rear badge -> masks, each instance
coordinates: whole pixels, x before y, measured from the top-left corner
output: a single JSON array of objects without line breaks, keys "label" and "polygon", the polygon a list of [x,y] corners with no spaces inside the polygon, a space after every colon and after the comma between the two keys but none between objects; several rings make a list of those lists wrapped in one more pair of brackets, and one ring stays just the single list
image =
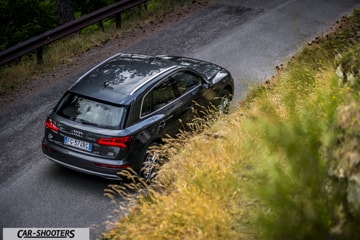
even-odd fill
[{"label": "rear badge", "polygon": [[75,136],[79,137],[83,137],[83,132],[76,130],[72,130],[70,133]]}]

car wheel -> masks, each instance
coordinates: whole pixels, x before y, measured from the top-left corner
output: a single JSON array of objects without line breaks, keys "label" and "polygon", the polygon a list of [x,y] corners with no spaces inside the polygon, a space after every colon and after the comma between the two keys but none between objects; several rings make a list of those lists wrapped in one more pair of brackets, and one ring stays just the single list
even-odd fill
[{"label": "car wheel", "polygon": [[231,94],[228,89],[224,89],[220,94],[217,101],[217,105],[216,106],[220,113],[221,114],[228,114],[230,111],[230,106],[231,98]]},{"label": "car wheel", "polygon": [[156,176],[158,172],[159,168],[159,153],[155,151],[153,149],[160,145],[156,143],[153,143],[149,145],[149,146],[146,150],[143,158],[141,172],[141,177],[143,177],[147,182],[151,182]]}]

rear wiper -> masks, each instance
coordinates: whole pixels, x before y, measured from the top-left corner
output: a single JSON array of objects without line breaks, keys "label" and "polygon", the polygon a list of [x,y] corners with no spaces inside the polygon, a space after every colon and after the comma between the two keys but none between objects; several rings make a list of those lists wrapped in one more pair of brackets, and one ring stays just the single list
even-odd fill
[{"label": "rear wiper", "polygon": [[98,124],[92,122],[82,119],[77,118],[76,120],[77,122],[81,122],[83,124],[95,126],[98,126]]}]

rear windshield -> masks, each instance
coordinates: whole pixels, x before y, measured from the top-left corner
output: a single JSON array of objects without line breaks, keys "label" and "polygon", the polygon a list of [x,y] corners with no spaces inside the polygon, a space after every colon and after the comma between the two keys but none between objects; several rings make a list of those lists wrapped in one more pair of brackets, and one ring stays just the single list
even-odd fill
[{"label": "rear windshield", "polygon": [[63,98],[55,111],[55,113],[65,118],[78,122],[99,127],[111,129],[120,129],[122,120],[125,113],[125,107],[117,106],[97,101],[90,99],[71,93],[67,93]]}]

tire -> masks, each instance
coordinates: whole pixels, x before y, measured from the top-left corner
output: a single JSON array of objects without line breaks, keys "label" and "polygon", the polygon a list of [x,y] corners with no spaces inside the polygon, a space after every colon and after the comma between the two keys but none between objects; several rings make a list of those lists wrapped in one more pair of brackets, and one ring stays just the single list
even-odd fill
[{"label": "tire", "polygon": [[157,175],[160,165],[159,158],[159,154],[153,149],[160,145],[156,143],[153,143],[149,145],[144,153],[142,164],[141,163],[140,176],[143,178],[148,182],[152,182]]},{"label": "tire", "polygon": [[232,99],[232,97],[230,91],[226,89],[224,89],[219,95],[216,106],[220,114],[229,114],[230,110],[230,103]]}]

